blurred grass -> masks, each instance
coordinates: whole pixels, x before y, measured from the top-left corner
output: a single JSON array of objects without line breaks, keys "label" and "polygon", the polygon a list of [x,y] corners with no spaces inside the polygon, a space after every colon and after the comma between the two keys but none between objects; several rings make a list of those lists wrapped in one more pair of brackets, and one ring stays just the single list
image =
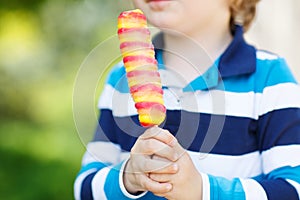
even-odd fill
[{"label": "blurred grass", "polygon": [[1,185],[0,183],[1,191],[0,198],[3,199],[64,199],[72,199],[72,190],[70,182],[74,177],[76,168],[68,163],[57,160],[51,161],[41,161],[30,156],[30,154],[24,154],[17,152],[0,149],[0,157],[7,161],[1,165],[0,169]]},{"label": "blurred grass", "polygon": [[[107,0],[31,0],[26,2],[18,0],[2,0],[0,4],[0,160],[0,199],[11,200],[54,199],[73,199],[73,183],[80,166],[82,156],[85,150],[82,137],[91,138],[95,125],[93,120],[82,117],[81,123],[84,131],[80,136],[74,122],[72,105],[75,80],[81,64],[93,49],[100,43],[116,33],[116,18],[120,11],[131,6],[129,1],[115,2]],[[99,95],[107,69],[103,64],[94,59],[93,64],[99,67],[103,74],[93,86],[95,90],[91,98],[95,99]],[[94,109],[92,114],[96,115],[96,99],[91,105]],[[109,57],[110,51],[109,45],[103,52]],[[78,112],[84,114],[85,104]]]}]

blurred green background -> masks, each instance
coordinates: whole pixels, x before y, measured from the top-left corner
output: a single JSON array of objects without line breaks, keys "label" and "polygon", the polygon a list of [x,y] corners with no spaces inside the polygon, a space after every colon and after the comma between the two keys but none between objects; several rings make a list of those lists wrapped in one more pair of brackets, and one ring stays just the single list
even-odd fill
[{"label": "blurred green background", "polygon": [[[131,7],[129,1],[93,0],[0,0],[0,199],[10,200],[57,199],[73,199],[73,182],[80,167],[81,159],[85,149],[78,135],[73,118],[72,107],[72,95],[75,78],[81,64],[92,49],[105,39],[116,33],[116,18],[121,10],[125,7]],[[86,127],[95,126],[87,123]],[[88,130],[89,137],[93,132]]]},{"label": "blurred green background", "polygon": [[[80,166],[81,158],[85,150],[84,145],[93,134],[94,122],[84,115],[85,105],[81,105],[81,110],[76,110],[77,114],[83,113],[83,118],[80,128],[85,135],[78,134],[73,117],[72,102],[74,86],[78,71],[82,63],[94,48],[100,43],[116,33],[116,18],[121,11],[132,6],[129,0],[25,0],[0,0],[0,199],[10,200],[57,199],[73,199],[73,183]],[[285,56],[291,65],[296,66],[300,64],[296,49],[299,45],[299,19],[299,0],[282,1],[278,0],[266,0],[259,11],[264,17],[257,19],[252,32],[249,33],[249,39],[259,46],[265,47]],[[270,23],[270,12],[279,13],[282,8],[284,13],[274,23]],[[96,98],[101,89],[101,80],[99,79],[98,85],[92,98]],[[109,59],[110,51],[109,42],[104,48],[105,54]],[[299,76],[299,69],[294,66],[293,71]],[[279,39],[286,36],[294,42]],[[100,63],[95,59],[94,65],[102,67]],[[92,108],[96,108],[96,99],[92,104]],[[283,2],[290,7],[282,7]],[[275,33],[272,38],[270,32]],[[283,30],[280,25],[286,26]],[[104,76],[107,71],[103,70]]]}]

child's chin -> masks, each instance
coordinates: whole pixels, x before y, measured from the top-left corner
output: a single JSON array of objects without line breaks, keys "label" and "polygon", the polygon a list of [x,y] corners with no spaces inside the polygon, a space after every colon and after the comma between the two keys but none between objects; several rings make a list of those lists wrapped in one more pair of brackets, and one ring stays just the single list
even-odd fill
[{"label": "child's chin", "polygon": [[169,0],[152,0],[148,2],[148,4],[151,10],[156,11],[163,11],[167,9],[170,5],[172,2]]}]

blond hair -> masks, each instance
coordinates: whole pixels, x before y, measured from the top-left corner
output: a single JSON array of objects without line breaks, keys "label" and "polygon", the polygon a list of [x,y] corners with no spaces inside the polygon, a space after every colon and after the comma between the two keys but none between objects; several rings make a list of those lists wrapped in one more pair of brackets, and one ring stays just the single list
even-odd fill
[{"label": "blond hair", "polygon": [[256,7],[257,3],[261,0],[231,0],[230,9],[231,15],[230,22],[230,26],[233,31],[234,29],[235,24],[238,24],[243,25],[245,33],[248,30],[251,24],[254,19],[256,12]]}]

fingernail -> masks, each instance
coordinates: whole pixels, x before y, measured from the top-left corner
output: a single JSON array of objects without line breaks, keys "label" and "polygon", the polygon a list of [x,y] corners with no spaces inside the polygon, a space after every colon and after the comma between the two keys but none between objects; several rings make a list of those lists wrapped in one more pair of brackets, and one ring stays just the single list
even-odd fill
[{"label": "fingernail", "polygon": [[174,153],[173,157],[173,161],[176,161],[177,160],[179,156],[178,157],[178,153]]},{"label": "fingernail", "polygon": [[173,170],[176,171],[178,170],[178,165],[176,164],[173,165]]},{"label": "fingernail", "polygon": [[167,184],[166,187],[166,189],[170,191],[172,189],[172,185],[171,184]]}]

